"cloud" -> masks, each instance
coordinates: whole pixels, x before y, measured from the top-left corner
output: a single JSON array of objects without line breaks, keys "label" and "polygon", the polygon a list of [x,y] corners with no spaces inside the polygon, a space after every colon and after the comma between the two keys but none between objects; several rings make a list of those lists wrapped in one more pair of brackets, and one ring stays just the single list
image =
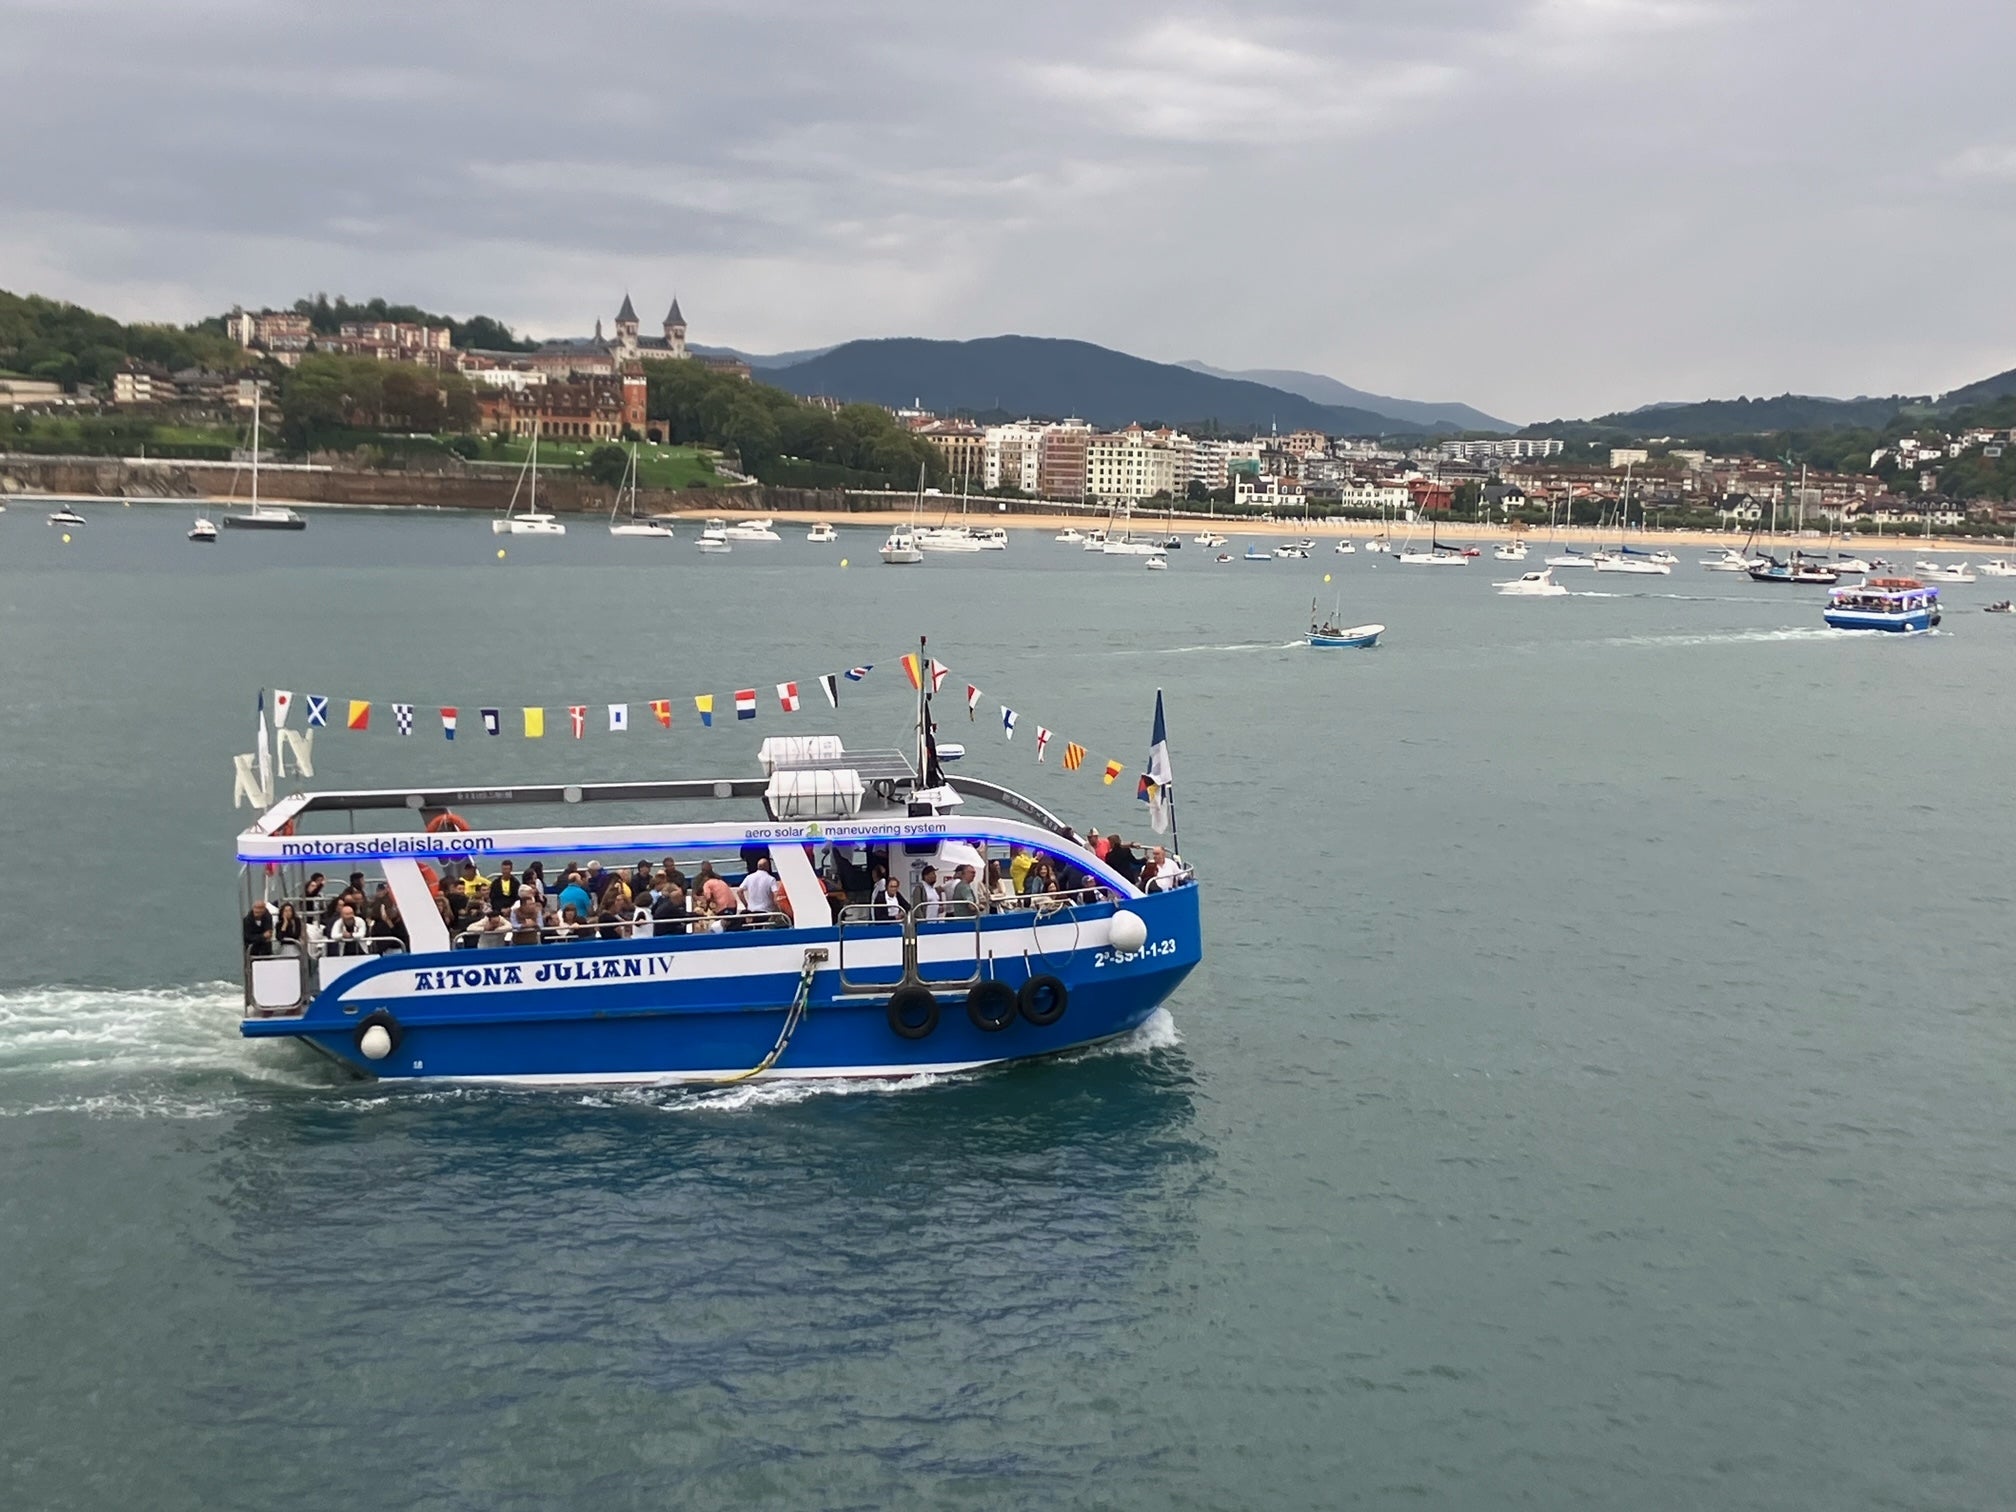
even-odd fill
[{"label": "cloud", "polygon": [[1953,180],[2002,183],[2016,183],[2016,144],[1977,144],[1956,153],[1941,165],[1941,175]]}]

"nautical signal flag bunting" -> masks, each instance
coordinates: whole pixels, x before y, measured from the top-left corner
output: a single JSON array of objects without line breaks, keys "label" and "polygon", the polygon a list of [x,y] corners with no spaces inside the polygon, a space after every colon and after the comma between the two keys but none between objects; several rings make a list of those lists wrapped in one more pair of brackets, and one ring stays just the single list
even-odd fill
[{"label": "nautical signal flag bunting", "polygon": [[756,694],[754,689],[741,689],[734,694],[737,720],[753,720],[756,716]]},{"label": "nautical signal flag bunting", "polygon": [[777,683],[777,693],[782,712],[797,712],[800,707],[800,701],[797,684],[793,682]]},{"label": "nautical signal flag bunting", "polygon": [[363,731],[369,729],[370,705],[369,701],[351,700],[348,706],[348,714],[347,727],[352,730]]}]

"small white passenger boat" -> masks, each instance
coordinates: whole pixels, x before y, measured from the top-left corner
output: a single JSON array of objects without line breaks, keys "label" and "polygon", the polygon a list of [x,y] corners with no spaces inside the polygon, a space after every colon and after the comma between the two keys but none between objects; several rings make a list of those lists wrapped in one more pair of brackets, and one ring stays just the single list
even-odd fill
[{"label": "small white passenger boat", "polygon": [[1495,547],[1493,552],[1494,560],[1513,562],[1525,560],[1528,554],[1527,544],[1521,539],[1502,543]]},{"label": "small white passenger boat", "polygon": [[1146,558],[1144,565],[1147,571],[1165,571],[1169,568],[1166,556],[1158,553]]},{"label": "small white passenger boat", "polygon": [[1353,542],[1347,539],[1338,542],[1333,549],[1335,555],[1355,554],[1357,549]]},{"label": "small white passenger boat", "polygon": [[915,565],[924,560],[915,535],[908,526],[899,526],[892,531],[883,544],[880,551],[882,561],[889,565]]},{"label": "small white passenger boat", "polygon": [[832,543],[838,540],[837,530],[830,522],[820,521],[812,526],[805,537],[809,543]]},{"label": "small white passenger boat", "polygon": [[1500,595],[1540,597],[1565,596],[1569,591],[1566,587],[1554,582],[1551,568],[1523,573],[1518,579],[1498,582],[1494,586]]}]

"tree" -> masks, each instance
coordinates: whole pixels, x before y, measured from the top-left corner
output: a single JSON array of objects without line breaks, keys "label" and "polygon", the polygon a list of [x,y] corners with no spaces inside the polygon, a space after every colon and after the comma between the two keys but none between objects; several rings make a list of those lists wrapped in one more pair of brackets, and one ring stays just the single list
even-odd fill
[{"label": "tree", "polygon": [[611,444],[596,446],[586,460],[584,472],[595,482],[613,487],[620,486],[628,469],[630,455],[624,448]]}]

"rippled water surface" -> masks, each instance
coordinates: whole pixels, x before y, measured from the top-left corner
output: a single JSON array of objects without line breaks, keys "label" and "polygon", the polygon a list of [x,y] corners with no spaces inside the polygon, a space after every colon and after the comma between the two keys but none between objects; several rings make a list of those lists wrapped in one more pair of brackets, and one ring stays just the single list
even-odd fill
[{"label": "rippled water surface", "polygon": [[[1977,613],[1990,588],[1954,588],[1944,634],[1896,640],[1826,632],[1815,598],[1684,569],[1646,590],[1513,603],[1488,592],[1506,566],[1418,574],[1360,557],[1216,566],[1187,546],[1163,575],[1020,536],[1007,555],[885,570],[865,532],[698,559],[689,542],[497,542],[479,520],[316,515],[308,534],[187,546],[172,512],[96,508],[69,544],[19,504],[0,529],[0,1506],[397,1507],[2006,1507],[2016,1361],[2010,774],[2015,626]],[[699,731],[689,697],[877,663],[839,712],[796,716],[866,746],[902,739],[897,657],[920,630],[981,702],[969,764],[1105,829],[1146,830],[1131,793],[1090,773],[1109,754],[1139,764],[1155,686],[1168,689],[1186,854],[1205,874],[1207,962],[1138,1037],[1053,1064],[891,1085],[631,1094],[392,1089],[342,1081],[295,1047],[238,1038],[229,772],[260,684],[461,709],[675,698],[676,727],[575,742],[327,733],[315,751],[324,785],[742,773],[779,719]],[[1316,654],[1291,645],[1312,596],[1392,628],[1377,652]],[[1086,772],[1058,770],[1063,739],[1092,749]],[[1029,738],[1040,721],[1059,736],[1040,768]],[[997,736],[1001,702],[1023,714],[1013,746]]]}]

